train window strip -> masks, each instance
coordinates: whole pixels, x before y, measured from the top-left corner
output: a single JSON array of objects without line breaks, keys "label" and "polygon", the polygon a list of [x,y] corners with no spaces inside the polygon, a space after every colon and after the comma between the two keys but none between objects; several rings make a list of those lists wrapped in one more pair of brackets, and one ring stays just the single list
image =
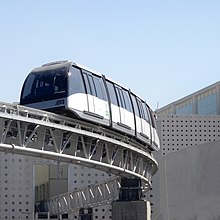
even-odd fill
[{"label": "train window strip", "polygon": [[127,110],[132,113],[133,113],[133,111],[130,97],[128,91],[122,88],[117,85],[115,85],[116,94],[118,99],[119,106]]},{"label": "train window strip", "polygon": [[83,71],[83,77],[85,82],[87,94],[89,94],[98,97],[98,98],[106,101],[108,100],[107,97],[106,91],[104,85],[104,83],[101,77],[95,75],[85,71]]}]

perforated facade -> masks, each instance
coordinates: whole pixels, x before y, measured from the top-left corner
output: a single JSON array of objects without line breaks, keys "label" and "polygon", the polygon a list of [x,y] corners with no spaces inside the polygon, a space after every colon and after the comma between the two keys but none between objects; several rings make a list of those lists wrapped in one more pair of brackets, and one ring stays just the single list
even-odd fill
[{"label": "perforated facade", "polygon": [[[150,198],[152,209],[153,219],[162,220],[168,219],[172,220],[177,219],[181,219],[185,220],[192,219],[215,219],[214,216],[220,216],[220,214],[213,203],[213,196],[196,190],[204,186],[215,189],[216,182],[211,179],[215,179],[216,173],[212,160],[217,160],[212,155],[219,155],[218,148],[213,148],[220,140],[220,115],[191,115],[163,114],[158,115],[157,124],[161,145],[161,149],[157,157],[159,164],[159,171],[153,180],[153,184],[152,197]],[[213,209],[213,212],[208,215],[204,215],[203,207]],[[216,196],[220,194],[220,190],[215,191]],[[185,213],[181,211],[185,206]],[[213,149],[217,152],[213,154]],[[205,178],[206,175],[210,178]]]},{"label": "perforated facade", "polygon": [[[110,178],[112,175],[101,171],[76,165],[65,165],[61,164],[59,170],[59,183],[57,186],[57,167],[56,162],[46,160],[42,160],[30,157],[10,154],[0,153],[0,219],[5,220],[7,219],[12,220],[25,219],[32,220],[34,215],[34,205],[36,200],[39,201],[48,197],[55,196],[59,186],[59,193],[63,193],[69,191],[76,190],[84,187]],[[103,206],[95,207],[93,210],[93,219],[105,219],[110,220],[112,215],[111,210],[111,204]],[[70,219],[79,219],[79,213],[78,212],[68,215]]]},{"label": "perforated facade", "polygon": [[4,220],[9,219],[9,220],[18,219],[33,219],[33,203],[34,199],[33,190],[33,160],[30,158],[22,156],[2,153],[0,153],[0,210],[1,216],[0,214],[0,219]]}]

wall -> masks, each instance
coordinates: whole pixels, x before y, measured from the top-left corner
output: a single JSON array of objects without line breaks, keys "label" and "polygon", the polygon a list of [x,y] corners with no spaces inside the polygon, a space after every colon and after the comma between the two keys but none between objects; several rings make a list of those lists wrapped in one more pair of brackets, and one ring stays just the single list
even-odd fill
[{"label": "wall", "polygon": [[159,130],[159,134],[161,142],[161,150],[157,157],[159,164],[159,173],[155,176],[152,193],[153,197],[151,201],[154,219],[163,220],[190,220],[203,219],[208,220],[220,219],[220,212],[218,207],[220,196],[219,182],[220,178],[218,174],[218,168],[220,168],[219,158],[220,154],[219,146],[220,144],[220,116],[211,116],[189,115],[186,116],[170,115],[159,116],[157,123]]}]

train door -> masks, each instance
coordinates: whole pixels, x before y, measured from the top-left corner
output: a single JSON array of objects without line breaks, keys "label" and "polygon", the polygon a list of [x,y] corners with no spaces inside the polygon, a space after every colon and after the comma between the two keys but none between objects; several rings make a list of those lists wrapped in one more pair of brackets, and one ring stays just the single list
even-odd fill
[{"label": "train door", "polygon": [[140,111],[141,116],[142,128],[142,135],[146,137],[146,139],[151,140],[152,138],[151,126],[150,123],[149,112],[147,111],[146,104],[138,98],[137,100]]},{"label": "train door", "polygon": [[135,130],[134,115],[130,98],[128,91],[109,81],[106,81],[106,83],[108,90],[111,105],[111,114],[112,124],[113,128],[114,128],[123,132],[131,135],[135,135]]},{"label": "train door", "polygon": [[135,118],[136,132],[136,136],[137,134],[142,132],[142,125],[140,116],[140,112],[137,104],[136,97],[132,94],[131,93],[132,102],[134,110]]},{"label": "train door", "polygon": [[69,85],[68,104],[68,108],[69,108],[74,111],[75,111],[79,114],[80,114],[87,109],[87,100],[86,95],[85,88],[82,76],[80,69],[73,67],[71,67],[70,70]]},{"label": "train door", "polygon": [[83,74],[87,92],[88,108],[88,112],[97,117],[101,119],[101,118],[106,119],[109,121],[110,114],[109,112],[109,108],[107,99],[107,95],[104,86],[103,81],[101,77],[84,71]]},{"label": "train door", "polygon": [[148,116],[146,110],[146,108],[144,108],[144,102],[143,102],[137,97],[132,94],[131,94],[133,105],[135,113],[136,131],[136,135],[138,139],[148,144],[149,146],[151,143],[151,136],[150,125],[148,121]]},{"label": "train door", "polygon": [[106,81],[106,83],[108,90],[110,101],[111,105],[110,103],[111,109],[111,116],[112,126],[115,127],[116,127],[118,122],[120,122],[120,111],[118,106],[118,102],[115,90],[114,85],[112,82],[108,81]]},{"label": "train door", "polygon": [[126,126],[129,129],[135,130],[134,121],[134,116],[131,102],[128,91],[121,88],[122,87],[116,86],[115,85],[116,89],[116,93],[118,98],[119,108],[120,118],[120,122],[119,122],[122,126]]},{"label": "train door", "polygon": [[109,108],[109,104],[108,102],[106,90],[104,86],[104,83],[102,78],[96,75],[93,75],[93,80],[95,87],[96,93],[96,97],[94,97],[95,113],[102,116],[103,117],[109,120],[110,116]]},{"label": "train door", "polygon": [[95,109],[94,100],[93,94],[95,94],[95,89],[94,84],[92,78],[92,76],[91,75],[87,75],[87,73],[83,72],[83,75],[85,83],[87,94],[88,109],[87,110],[88,112],[95,113]]}]

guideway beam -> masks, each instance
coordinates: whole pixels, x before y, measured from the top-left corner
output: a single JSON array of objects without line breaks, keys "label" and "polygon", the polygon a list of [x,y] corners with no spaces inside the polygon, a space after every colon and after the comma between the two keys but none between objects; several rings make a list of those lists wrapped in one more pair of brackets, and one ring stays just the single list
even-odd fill
[{"label": "guideway beam", "polygon": [[43,111],[29,108],[17,105],[13,105],[5,103],[0,103],[0,151],[50,159],[94,168],[120,176],[132,178],[141,178],[146,188],[149,188],[152,175],[157,172],[158,166],[156,161],[151,153],[147,151],[146,147],[127,137],[96,125],[69,118]]}]

